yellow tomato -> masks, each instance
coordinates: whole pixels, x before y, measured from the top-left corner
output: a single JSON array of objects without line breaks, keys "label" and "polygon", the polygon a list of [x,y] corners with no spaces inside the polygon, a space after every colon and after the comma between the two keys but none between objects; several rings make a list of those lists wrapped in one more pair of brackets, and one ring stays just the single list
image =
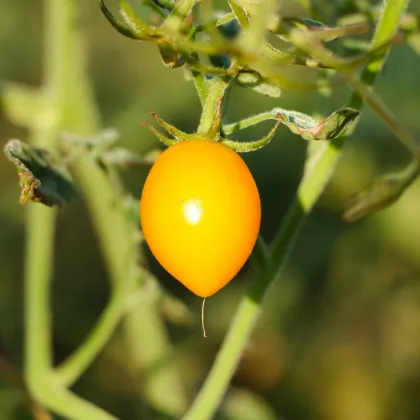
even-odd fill
[{"label": "yellow tomato", "polygon": [[198,296],[203,297],[211,296],[227,284],[237,273],[247,260],[255,244],[260,226],[261,210],[259,195],[255,182],[246,164],[236,152],[221,143],[204,140],[193,140],[178,143],[164,151],[151,169],[144,186],[140,204],[140,213],[143,232],[146,240],[154,256],[168,272]]}]

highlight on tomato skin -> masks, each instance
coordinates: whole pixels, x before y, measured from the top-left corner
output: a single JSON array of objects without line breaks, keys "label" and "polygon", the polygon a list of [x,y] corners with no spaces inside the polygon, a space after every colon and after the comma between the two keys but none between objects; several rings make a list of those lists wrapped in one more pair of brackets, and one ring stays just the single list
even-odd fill
[{"label": "highlight on tomato skin", "polygon": [[207,140],[193,140],[178,143],[163,152],[150,170],[144,186],[140,202],[140,218],[145,239],[152,252],[161,265],[174,277],[199,297],[208,297],[215,293],[231,281],[246,262],[254,246],[259,232],[261,217],[261,205],[257,187],[251,173],[243,160],[235,151],[220,143]]}]

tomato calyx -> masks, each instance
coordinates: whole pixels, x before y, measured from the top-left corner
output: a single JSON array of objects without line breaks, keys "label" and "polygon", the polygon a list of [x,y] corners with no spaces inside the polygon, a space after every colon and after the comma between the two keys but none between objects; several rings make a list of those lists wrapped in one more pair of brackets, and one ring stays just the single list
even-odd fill
[{"label": "tomato calyx", "polygon": [[259,149],[268,144],[272,139],[277,129],[281,122],[281,115],[267,135],[257,140],[249,142],[244,142],[233,140],[221,135],[221,126],[220,122],[221,118],[221,114],[220,110],[221,106],[221,101],[217,107],[216,114],[212,125],[207,133],[196,133],[190,134],[184,132],[163,120],[153,111],[149,111],[157,123],[169,134],[174,138],[169,138],[158,131],[155,127],[148,123],[143,123],[143,125],[148,126],[157,139],[167,146],[172,146],[180,142],[196,140],[205,140],[219,142],[239,153],[251,152]]}]

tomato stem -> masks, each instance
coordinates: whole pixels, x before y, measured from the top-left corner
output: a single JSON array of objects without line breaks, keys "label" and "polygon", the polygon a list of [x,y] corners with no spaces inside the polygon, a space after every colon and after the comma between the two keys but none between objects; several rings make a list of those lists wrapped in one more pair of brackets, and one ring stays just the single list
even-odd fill
[{"label": "tomato stem", "polygon": [[[218,132],[220,135],[220,123],[221,113],[217,111],[220,108],[222,99],[231,80],[231,77],[227,76],[218,77],[208,84],[208,93],[204,104],[199,126],[197,132],[199,134],[206,138],[211,136],[210,140],[215,140],[216,135],[214,132],[214,128],[217,124],[219,128]],[[216,117],[219,121],[214,121]]]}]

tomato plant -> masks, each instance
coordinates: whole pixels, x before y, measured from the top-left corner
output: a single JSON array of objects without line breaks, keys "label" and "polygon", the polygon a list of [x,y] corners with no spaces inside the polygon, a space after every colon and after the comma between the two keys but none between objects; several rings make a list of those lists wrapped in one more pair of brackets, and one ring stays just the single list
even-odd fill
[{"label": "tomato plant", "polygon": [[[128,38],[154,43],[167,68],[183,67],[186,79],[194,84],[202,108],[197,130],[187,134],[150,113],[170,137],[149,124],[151,131],[169,148],[160,155],[146,180],[140,203],[140,217],[145,239],[161,265],[195,294],[204,298],[213,295],[235,277],[253,250],[260,226],[261,208],[258,190],[249,169],[236,152],[252,152],[269,144],[280,124],[309,143],[302,178],[286,214],[269,244],[260,236],[255,252],[260,258],[215,362],[193,403],[188,397],[202,378],[180,374],[166,320],[177,323],[188,310],[183,303],[159,287],[156,277],[142,266],[143,255],[139,246],[138,203],[124,187],[117,169],[152,163],[155,154],[140,155],[115,145],[116,137],[108,130],[99,134],[98,112],[86,72],[85,45],[81,15],[85,2],[74,0],[45,1],[45,31],[45,84],[39,88],[1,81],[0,102],[10,120],[30,131],[30,145],[13,138],[3,147],[7,158],[18,168],[22,205],[34,200],[27,208],[25,263],[25,357],[23,377],[13,381],[23,387],[26,400],[35,417],[50,418],[49,410],[66,419],[112,420],[118,417],[74,394],[71,387],[83,375],[123,322],[122,345],[114,347],[125,373],[121,380],[136,383],[143,403],[134,404],[140,413],[130,418],[144,418],[145,413],[170,419],[207,420],[214,418],[262,418],[254,400],[229,389],[240,360],[248,344],[269,287],[280,278],[294,240],[330,180],[345,145],[356,124],[363,103],[367,103],[412,153],[412,162],[401,171],[383,175],[349,201],[342,218],[353,222],[380,210],[397,200],[420,174],[420,154],[417,142],[372,90],[376,77],[381,73],[390,47],[404,38],[418,52],[418,17],[407,10],[410,0],[382,1],[382,10],[371,2],[338,2],[299,0],[300,6],[266,0],[254,2],[231,0],[219,5],[195,0],[145,0],[140,3],[120,0],[118,14],[102,0],[98,0],[100,9],[113,28]],[[110,279],[110,300],[89,335],[57,367],[53,332],[51,316],[57,295],[51,296],[54,262],[56,212],[80,191],[93,222]],[[339,82],[346,82],[353,91],[347,106],[320,118],[283,108],[281,93],[291,89],[304,92],[314,90],[329,98]],[[256,114],[259,102],[251,102],[249,114],[234,122],[229,122],[229,96],[235,94],[237,85],[271,97],[276,107]],[[266,136],[249,142],[230,137],[234,133],[270,120],[276,121]],[[276,302],[282,317],[289,308],[302,307],[290,296],[306,296],[299,287]],[[19,372],[0,347],[0,360],[18,376]],[[189,97],[176,88],[176,105],[186,112],[179,99]],[[310,332],[311,347],[322,350],[324,344],[313,340],[317,333]],[[318,253],[319,242],[308,243],[308,252]],[[146,55],[140,61],[151,74]],[[164,102],[157,91],[152,93],[156,102]],[[161,81],[169,72],[155,74]],[[293,71],[302,66],[312,69],[307,71]],[[183,334],[173,337],[178,345]],[[28,30],[12,36],[27,36]],[[268,414],[263,419],[280,417]],[[140,97],[149,97],[145,89]],[[113,378],[102,382],[108,386]]]},{"label": "tomato plant", "polygon": [[260,225],[261,209],[257,187],[249,170],[242,158],[234,151],[219,142],[204,140],[192,140],[178,143],[168,148],[159,158],[152,168],[148,176],[142,193],[140,209],[142,226],[145,238],[152,252],[164,268],[194,293],[202,297],[208,297],[226,285],[236,274],[244,264],[249,256],[256,241]]}]

